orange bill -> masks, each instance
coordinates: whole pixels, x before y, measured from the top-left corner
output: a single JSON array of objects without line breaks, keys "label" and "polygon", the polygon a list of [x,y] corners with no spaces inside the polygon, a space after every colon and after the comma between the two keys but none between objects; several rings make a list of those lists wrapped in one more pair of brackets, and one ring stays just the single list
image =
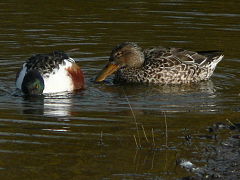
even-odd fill
[{"label": "orange bill", "polygon": [[101,70],[101,71],[98,75],[95,80],[95,82],[100,82],[104,80],[109,76],[115,72],[120,68],[120,66],[115,64],[109,63]]}]

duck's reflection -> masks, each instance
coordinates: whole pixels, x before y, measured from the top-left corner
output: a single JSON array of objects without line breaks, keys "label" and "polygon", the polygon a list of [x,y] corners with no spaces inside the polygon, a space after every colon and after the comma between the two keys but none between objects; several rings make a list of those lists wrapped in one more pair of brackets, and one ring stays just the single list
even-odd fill
[{"label": "duck's reflection", "polygon": [[[217,105],[218,101],[217,93],[216,88],[213,82],[211,80],[207,81],[204,81],[197,84],[172,85],[154,86],[126,84],[120,84],[115,86],[107,84],[100,84],[98,88],[106,94],[111,94],[112,96],[111,98],[119,102],[117,103],[123,105],[126,100],[126,106],[128,101],[134,107],[135,111],[143,111],[150,112],[155,111],[155,112],[160,110],[166,112],[187,112],[191,111],[198,112],[213,112],[218,111]],[[108,101],[110,106],[112,102]]]},{"label": "duck's reflection", "polygon": [[156,94],[154,95],[161,94],[167,94],[180,95],[182,94],[195,92],[199,93],[203,93],[212,94],[215,92],[215,88],[213,82],[210,80],[206,81],[203,81],[199,83],[195,84],[191,84],[173,85],[149,85],[129,84],[119,84],[115,85],[111,84],[100,84],[98,88],[103,91],[111,93],[116,93],[120,95],[123,93],[123,88],[127,93],[127,95],[137,95],[146,94],[151,95]]},{"label": "duck's reflection", "polygon": [[60,93],[62,94],[47,95],[28,97],[24,97],[23,106],[23,114],[44,115],[42,116],[51,117],[66,117],[71,115],[71,112],[70,112],[72,104],[72,95],[68,93]]},{"label": "duck's reflection", "polygon": [[210,94],[214,94],[215,90],[215,88],[213,83],[210,79],[209,81],[204,81],[197,84],[181,85],[163,86],[159,88],[154,88],[151,90],[156,92],[155,93],[170,94],[180,95],[188,93],[199,93]]},{"label": "duck's reflection", "polygon": [[67,96],[63,95],[53,96],[46,96],[44,99],[44,115],[46,116],[63,117],[70,116],[71,114],[70,109],[71,111],[72,100],[71,96],[68,94]]}]

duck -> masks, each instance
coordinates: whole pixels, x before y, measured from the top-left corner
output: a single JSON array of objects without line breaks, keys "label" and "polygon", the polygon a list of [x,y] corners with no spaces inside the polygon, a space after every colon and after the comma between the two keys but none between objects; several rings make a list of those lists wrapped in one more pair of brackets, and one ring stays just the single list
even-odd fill
[{"label": "duck", "polygon": [[72,58],[62,51],[53,51],[52,53],[46,54],[39,54],[33,55],[28,59],[23,64],[16,76],[16,88],[20,90],[25,95],[36,95],[58,93],[66,91],[71,91],[84,89],[84,75],[81,69]]},{"label": "duck", "polygon": [[95,78],[95,82],[103,82],[106,78],[112,74],[115,74],[113,81],[115,83],[127,83],[150,84],[185,84],[196,83],[200,81],[207,80],[211,77],[218,63],[222,60],[224,56],[222,51],[215,50],[213,51],[197,51],[197,52],[181,49],[183,48],[167,48],[159,46],[151,48],[143,49],[137,44],[133,42],[123,42],[112,49],[108,62]]}]

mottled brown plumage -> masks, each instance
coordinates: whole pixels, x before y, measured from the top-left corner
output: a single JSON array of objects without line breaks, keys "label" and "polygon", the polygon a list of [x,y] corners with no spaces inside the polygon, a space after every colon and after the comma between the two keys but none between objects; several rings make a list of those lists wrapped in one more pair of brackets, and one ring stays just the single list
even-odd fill
[{"label": "mottled brown plumage", "polygon": [[203,51],[195,52],[186,50],[179,48],[168,48],[158,47],[142,50],[137,44],[130,42],[126,42],[119,45],[113,49],[109,59],[109,62],[106,66],[100,73],[95,80],[98,82],[103,80],[112,73],[116,71],[114,82],[138,83],[159,84],[174,84],[191,83],[209,79],[213,73],[216,66],[218,62],[222,61],[223,56],[222,52],[218,51]]}]

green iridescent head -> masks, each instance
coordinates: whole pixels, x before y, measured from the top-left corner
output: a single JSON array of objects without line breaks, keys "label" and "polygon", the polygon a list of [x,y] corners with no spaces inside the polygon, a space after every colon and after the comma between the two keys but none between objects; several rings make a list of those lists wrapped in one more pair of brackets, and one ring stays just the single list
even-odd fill
[{"label": "green iridescent head", "polygon": [[40,73],[36,70],[32,70],[28,72],[27,73],[24,78],[22,84],[22,88],[21,86],[22,92],[26,95],[41,95],[43,92],[45,86],[44,85],[44,81]]}]

